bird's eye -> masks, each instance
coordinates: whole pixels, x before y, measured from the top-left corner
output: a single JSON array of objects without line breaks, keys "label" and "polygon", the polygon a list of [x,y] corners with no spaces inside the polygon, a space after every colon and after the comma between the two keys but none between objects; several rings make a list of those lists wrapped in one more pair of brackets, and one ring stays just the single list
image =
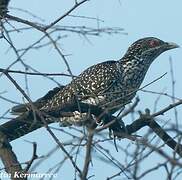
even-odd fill
[{"label": "bird's eye", "polygon": [[154,40],[150,40],[152,41],[149,41],[149,46],[151,47],[155,47],[159,45],[159,41]]}]

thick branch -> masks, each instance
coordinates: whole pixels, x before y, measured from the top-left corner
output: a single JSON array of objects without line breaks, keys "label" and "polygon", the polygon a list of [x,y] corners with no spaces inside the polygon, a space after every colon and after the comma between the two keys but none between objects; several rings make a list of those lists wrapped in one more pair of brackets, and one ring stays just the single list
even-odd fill
[{"label": "thick branch", "polygon": [[[142,128],[146,126],[150,127],[162,141],[172,149],[180,156],[182,157],[182,145],[176,142],[172,137],[168,135],[158,123],[150,116],[146,117],[143,117],[136,120],[131,124],[126,126],[125,128],[122,128],[122,132],[127,131],[128,134],[132,134],[132,133],[136,132]],[[116,132],[116,136],[120,137],[121,135],[122,138],[122,134],[120,135],[119,131],[117,134]]]},{"label": "thick branch", "polygon": [[8,141],[7,142],[6,136],[2,133],[0,131],[0,139],[1,143],[0,152],[0,157],[4,165],[6,172],[11,175],[11,179],[13,180],[17,179],[26,180],[27,178],[25,177],[21,178],[17,178],[18,174],[22,172],[23,172],[23,170],[20,164],[17,159],[16,155],[15,154],[12,150],[12,148]]}]

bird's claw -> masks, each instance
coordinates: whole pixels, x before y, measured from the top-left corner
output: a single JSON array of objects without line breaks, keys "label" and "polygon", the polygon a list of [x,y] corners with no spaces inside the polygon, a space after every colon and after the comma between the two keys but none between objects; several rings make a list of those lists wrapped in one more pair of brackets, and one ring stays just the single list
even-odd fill
[{"label": "bird's claw", "polygon": [[146,119],[151,116],[151,114],[150,109],[146,108],[144,114],[142,111],[138,111],[140,118],[145,118]]}]

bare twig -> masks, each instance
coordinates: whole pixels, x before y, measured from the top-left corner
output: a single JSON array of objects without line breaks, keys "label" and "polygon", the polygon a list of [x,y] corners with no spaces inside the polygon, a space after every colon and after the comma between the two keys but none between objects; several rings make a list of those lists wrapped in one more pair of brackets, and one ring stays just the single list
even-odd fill
[{"label": "bare twig", "polygon": [[[19,71],[15,70],[5,69],[0,68],[0,72],[2,72],[2,73],[6,71],[6,72],[11,73],[21,74],[28,75],[34,75],[49,76],[65,76],[70,77],[71,76],[72,77],[71,75],[63,73],[39,73],[33,72],[35,73],[31,72]],[[76,76],[72,76],[74,77],[76,77]]]},{"label": "bare twig", "polygon": [[25,172],[28,172],[34,161],[35,160],[38,158],[37,153],[37,145],[34,141],[32,144],[33,144],[33,152],[31,160],[27,162],[27,165],[25,169]]},{"label": "bare twig", "polygon": [[86,180],[87,178],[88,170],[91,159],[92,144],[94,134],[94,130],[90,129],[88,131],[88,138],[86,148],[86,152],[84,165],[81,178],[82,180]]},{"label": "bare twig", "polygon": [[[169,59],[170,67],[171,81],[172,85],[172,103],[175,103],[175,98],[174,99],[173,97],[175,97],[175,83],[176,83],[175,80],[173,68],[172,58],[170,57]],[[175,120],[177,128],[178,128],[179,124],[178,119],[178,115],[176,107],[174,107],[174,110]]]},{"label": "bare twig", "polygon": [[45,31],[50,28],[56,24],[71,13],[72,12],[78,7],[84,3],[88,1],[89,0],[82,0],[82,1],[75,3],[75,5],[69,10],[64,14],[49,25],[44,28],[44,32]]}]

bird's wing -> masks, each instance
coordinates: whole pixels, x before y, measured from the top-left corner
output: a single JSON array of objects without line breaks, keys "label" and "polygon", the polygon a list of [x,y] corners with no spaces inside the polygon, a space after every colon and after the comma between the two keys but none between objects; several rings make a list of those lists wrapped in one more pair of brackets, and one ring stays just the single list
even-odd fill
[{"label": "bird's wing", "polygon": [[[105,62],[95,65],[92,66],[87,69],[77,77],[69,84],[61,91],[60,91],[53,96],[42,108],[43,110],[50,111],[54,111],[55,109],[59,109],[67,104],[74,103],[75,101],[76,100],[82,102],[90,103],[91,102],[87,101],[90,97],[94,98],[100,96],[109,88],[120,78],[122,73],[117,69],[117,61],[105,61]],[[97,105],[97,103],[91,103],[93,104]]]},{"label": "bird's wing", "polygon": [[113,86],[115,82],[122,78],[122,73],[120,69],[118,69],[117,62],[118,61],[105,61],[105,62],[98,64],[89,68],[80,75],[81,79],[82,85],[87,91],[96,95],[100,94],[105,91],[106,91]]},{"label": "bird's wing", "polygon": [[[92,66],[88,68],[84,71],[69,84],[65,86],[57,87],[50,91],[44,96],[39,99],[33,103],[38,109],[52,112],[57,109],[59,109],[67,104],[70,104],[75,102],[75,100],[83,102],[90,103],[90,98],[94,98],[100,96],[110,88],[112,87],[115,82],[119,79],[122,74],[117,68],[117,61],[106,61]],[[27,104],[22,104],[13,107],[11,113],[17,115],[17,114],[21,114],[31,109],[31,107],[29,103],[25,103]],[[93,103],[91,104],[95,104],[97,103]]]}]

